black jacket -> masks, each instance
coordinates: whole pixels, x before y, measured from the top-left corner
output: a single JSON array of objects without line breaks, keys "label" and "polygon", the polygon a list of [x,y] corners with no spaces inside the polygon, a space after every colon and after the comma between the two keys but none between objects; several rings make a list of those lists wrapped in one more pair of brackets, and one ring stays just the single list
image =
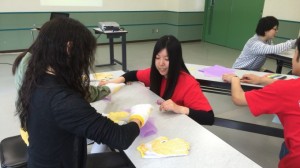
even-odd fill
[{"label": "black jacket", "polygon": [[98,143],[103,143],[115,149],[127,149],[132,143],[139,133],[139,129],[137,123],[131,123],[121,126],[112,122],[112,121],[96,112],[96,110],[76,92],[70,89],[61,81],[60,81],[53,75],[46,74],[39,82],[39,86],[33,91],[29,111],[28,125],[29,141],[29,154],[28,167],[33,167],[40,168],[45,167],[50,168],[79,168],[84,167],[86,155],[86,138],[94,140]]}]

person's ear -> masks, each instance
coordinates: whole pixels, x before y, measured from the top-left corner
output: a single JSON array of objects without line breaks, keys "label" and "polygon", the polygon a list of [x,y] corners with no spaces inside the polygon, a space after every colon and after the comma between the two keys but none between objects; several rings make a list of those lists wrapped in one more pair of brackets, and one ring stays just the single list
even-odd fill
[{"label": "person's ear", "polygon": [[71,51],[71,50],[73,46],[73,42],[72,41],[68,41],[67,44],[67,49],[66,47],[67,53],[69,56]]}]

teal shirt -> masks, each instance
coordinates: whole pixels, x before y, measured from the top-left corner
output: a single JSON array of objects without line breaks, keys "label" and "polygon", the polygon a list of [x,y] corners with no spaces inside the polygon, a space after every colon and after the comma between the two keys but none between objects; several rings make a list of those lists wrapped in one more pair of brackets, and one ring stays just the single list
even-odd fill
[{"label": "teal shirt", "polygon": [[[17,90],[19,90],[23,82],[23,79],[27,69],[28,63],[31,57],[31,53],[28,52],[22,59],[16,70],[15,77],[15,85]],[[90,86],[89,89],[90,94],[90,98],[88,100],[89,102],[93,102],[104,98],[105,97],[110,94],[110,89],[106,86]]]}]

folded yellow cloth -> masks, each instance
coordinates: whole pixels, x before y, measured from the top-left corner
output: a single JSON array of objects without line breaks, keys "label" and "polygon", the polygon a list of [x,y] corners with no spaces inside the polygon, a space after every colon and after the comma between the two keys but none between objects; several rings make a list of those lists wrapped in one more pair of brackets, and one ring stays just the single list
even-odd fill
[{"label": "folded yellow cloth", "polygon": [[116,123],[120,124],[120,125],[128,122],[130,113],[125,111],[122,111],[118,112],[110,112],[107,116],[107,117]]},{"label": "folded yellow cloth", "polygon": [[28,147],[29,145],[28,137],[29,138],[28,132],[24,131],[21,127],[20,132],[21,137],[26,144]]},{"label": "folded yellow cloth", "polygon": [[94,80],[108,80],[113,78],[113,74],[109,73],[96,73],[92,74],[94,78]]},{"label": "folded yellow cloth", "polygon": [[143,159],[144,158],[158,158],[176,156],[181,156],[188,155],[190,147],[189,143],[179,138],[170,139],[170,140],[166,137],[159,137],[147,143],[141,145],[137,147],[137,149],[140,153]]}]

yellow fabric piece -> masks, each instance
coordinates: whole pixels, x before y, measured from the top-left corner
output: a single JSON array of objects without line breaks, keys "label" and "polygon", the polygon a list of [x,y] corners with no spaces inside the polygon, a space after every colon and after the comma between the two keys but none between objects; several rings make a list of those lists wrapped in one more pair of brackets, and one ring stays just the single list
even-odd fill
[{"label": "yellow fabric piece", "polygon": [[113,78],[113,74],[109,73],[94,73],[93,76],[95,80],[108,80]]},{"label": "yellow fabric piece", "polygon": [[111,93],[112,94],[118,92],[121,88],[125,86],[125,84],[123,83],[108,83],[105,85],[103,86],[106,86],[110,89]]},{"label": "yellow fabric piece", "polygon": [[176,156],[181,156],[188,155],[190,148],[190,147],[189,143],[179,138],[175,138],[170,140],[166,137],[159,137],[145,144],[141,144],[141,145],[137,147],[138,152],[139,151],[142,156],[142,158],[158,158]]},{"label": "yellow fabric piece", "polygon": [[142,126],[144,126],[145,122],[144,118],[142,116],[133,114],[133,115],[130,116],[130,121],[135,119],[140,121]]},{"label": "yellow fabric piece", "polygon": [[29,145],[28,137],[29,138],[28,132],[24,131],[21,127],[20,132],[20,134],[22,139],[26,144],[28,147]]},{"label": "yellow fabric piece", "polygon": [[113,90],[111,90],[111,93],[115,93],[119,91],[120,90],[122,86],[119,86],[117,87]]},{"label": "yellow fabric piece", "polygon": [[107,117],[116,123],[125,122],[127,122],[130,114],[129,112],[121,111],[119,112],[110,112]]}]

